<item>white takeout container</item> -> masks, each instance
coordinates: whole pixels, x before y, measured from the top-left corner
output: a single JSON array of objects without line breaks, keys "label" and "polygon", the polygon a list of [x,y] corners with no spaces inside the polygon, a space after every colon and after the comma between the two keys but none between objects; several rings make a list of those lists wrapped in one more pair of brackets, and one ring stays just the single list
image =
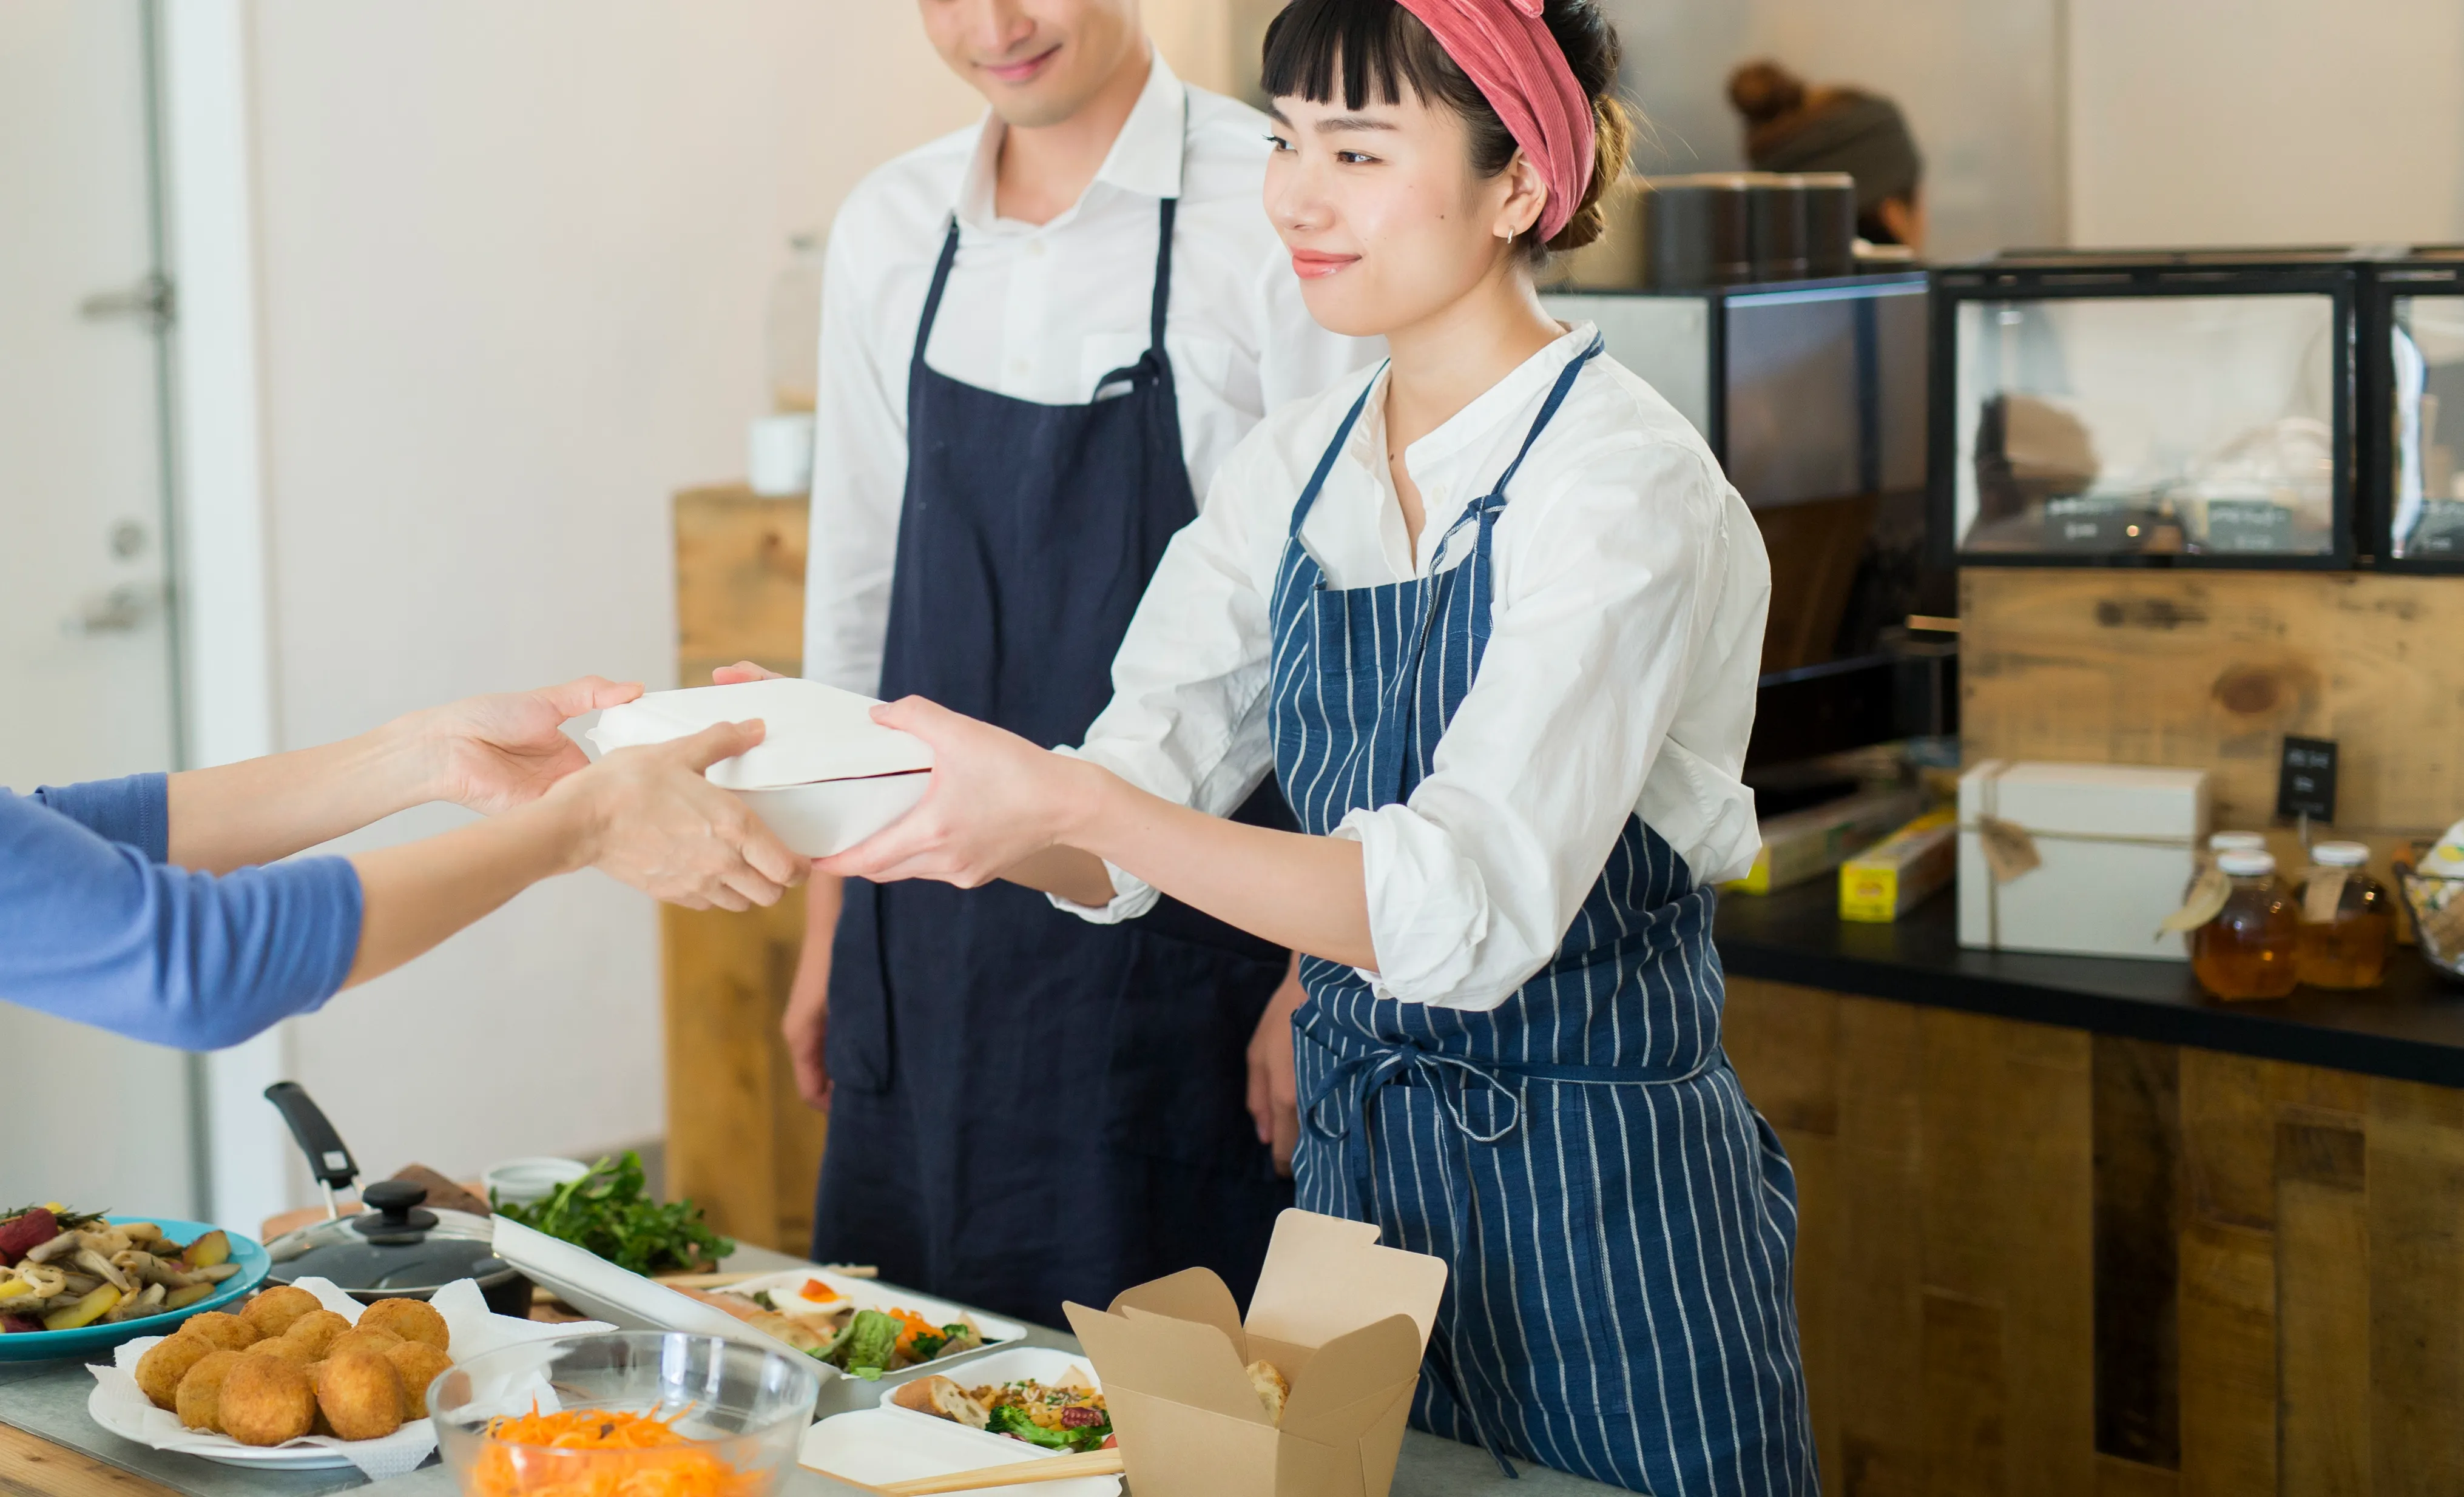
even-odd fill
[{"label": "white takeout container", "polygon": [[920,799],[929,784],[932,751],[920,739],[871,721],[874,699],[810,681],[782,678],[652,693],[603,712],[588,736],[603,751],[671,741],[720,724],[760,719],[766,726],[765,741],[744,754],[717,762],[706,772],[712,783],[737,794],[794,853],[821,857],[844,851],[895,821]]},{"label": "white takeout container", "polygon": [[[821,1421],[806,1432],[799,1455],[800,1463],[825,1472],[874,1485],[1048,1459],[1054,1454],[1019,1441],[985,1434],[926,1416],[897,1417],[906,1411],[869,1409],[840,1414]],[[1045,1482],[1033,1488],[1044,1497],[1117,1497],[1122,1486],[1119,1476],[1103,1476]]]}]

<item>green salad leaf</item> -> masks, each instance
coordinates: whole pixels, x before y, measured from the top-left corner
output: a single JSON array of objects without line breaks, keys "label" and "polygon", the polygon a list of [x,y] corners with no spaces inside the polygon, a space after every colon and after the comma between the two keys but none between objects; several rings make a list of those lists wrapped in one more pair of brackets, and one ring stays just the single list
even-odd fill
[{"label": "green salad leaf", "polygon": [[705,1269],[733,1252],[736,1245],[709,1228],[701,1208],[690,1201],[662,1203],[650,1198],[639,1154],[629,1150],[617,1160],[601,1158],[586,1176],[559,1186],[546,1197],[534,1204],[501,1202],[491,1193],[491,1207],[505,1218],[573,1244],[634,1273]]}]

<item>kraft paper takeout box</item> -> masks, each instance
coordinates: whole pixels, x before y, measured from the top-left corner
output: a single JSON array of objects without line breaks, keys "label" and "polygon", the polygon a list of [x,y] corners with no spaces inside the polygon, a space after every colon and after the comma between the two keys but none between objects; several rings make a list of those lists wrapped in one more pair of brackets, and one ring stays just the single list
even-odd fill
[{"label": "kraft paper takeout box", "polygon": [[[1123,1291],[1105,1313],[1073,1303],[1064,1307],[1102,1382],[1132,1490],[1139,1497],[1384,1497],[1391,1484],[1420,1364],[1447,1276],[1442,1259],[1378,1246],[1371,1225],[1289,1208],[1278,1220],[1245,1325],[1222,1281],[1209,1269],[1192,1269]],[[1271,1362],[1289,1379],[1290,1391],[1280,1428],[1268,1419],[1243,1369],[1257,1358]]]}]

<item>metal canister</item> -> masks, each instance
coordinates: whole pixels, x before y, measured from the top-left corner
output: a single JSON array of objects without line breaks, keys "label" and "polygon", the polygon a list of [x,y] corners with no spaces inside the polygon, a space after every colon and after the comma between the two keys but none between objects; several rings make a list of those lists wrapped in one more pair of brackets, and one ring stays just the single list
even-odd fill
[{"label": "metal canister", "polygon": [[1855,180],[1849,173],[1805,173],[1794,178],[1803,192],[1807,274],[1814,277],[1842,276],[1856,273],[1855,246],[1858,216]]},{"label": "metal canister", "polygon": [[1765,281],[1793,281],[1808,276],[1806,193],[1800,177],[1758,173],[1749,175],[1748,190],[1749,242],[1754,279]]},{"label": "metal canister", "polygon": [[1749,178],[1747,174],[1726,173],[1654,178],[1649,181],[1643,204],[1645,282],[1654,288],[1674,289],[1743,283],[1754,277],[1749,211]]}]

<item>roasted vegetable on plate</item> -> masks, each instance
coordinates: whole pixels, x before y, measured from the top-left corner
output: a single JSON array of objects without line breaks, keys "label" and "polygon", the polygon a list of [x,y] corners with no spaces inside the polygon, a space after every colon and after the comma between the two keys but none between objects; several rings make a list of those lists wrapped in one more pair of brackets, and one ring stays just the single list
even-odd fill
[{"label": "roasted vegetable on plate", "polygon": [[114,1218],[50,1204],[0,1213],[0,1360],[61,1356],[108,1346],[135,1335],[163,1333],[183,1317],[234,1299],[264,1277],[268,1265],[264,1250],[253,1242],[201,1223]]},{"label": "roasted vegetable on plate", "polygon": [[113,1323],[187,1308],[212,1296],[218,1285],[242,1271],[231,1260],[229,1234],[216,1229],[181,1244],[154,1222],[110,1222],[99,1213],[77,1212],[54,1204],[22,1208],[0,1219],[0,1334],[76,1330],[99,1321]]}]

